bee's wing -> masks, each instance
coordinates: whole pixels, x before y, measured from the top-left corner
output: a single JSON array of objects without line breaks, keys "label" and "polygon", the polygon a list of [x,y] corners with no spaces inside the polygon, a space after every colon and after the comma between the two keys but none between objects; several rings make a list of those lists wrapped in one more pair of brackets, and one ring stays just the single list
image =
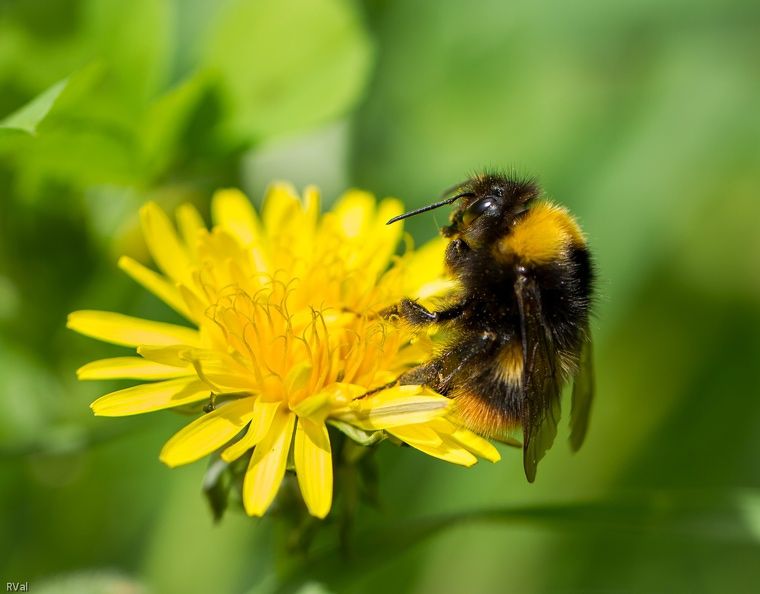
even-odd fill
[{"label": "bee's wing", "polygon": [[587,430],[590,409],[595,390],[593,367],[592,345],[590,339],[585,341],[581,349],[578,373],[575,378],[572,394],[571,416],[570,423],[571,429],[570,442],[573,450],[577,451],[583,443]]},{"label": "bee's wing", "polygon": [[524,470],[529,483],[535,480],[537,464],[551,447],[557,434],[557,426],[560,416],[560,383],[557,371],[552,337],[543,314],[539,289],[534,279],[522,274],[518,279],[515,288],[520,316],[523,359],[523,384],[522,423],[524,443]]}]

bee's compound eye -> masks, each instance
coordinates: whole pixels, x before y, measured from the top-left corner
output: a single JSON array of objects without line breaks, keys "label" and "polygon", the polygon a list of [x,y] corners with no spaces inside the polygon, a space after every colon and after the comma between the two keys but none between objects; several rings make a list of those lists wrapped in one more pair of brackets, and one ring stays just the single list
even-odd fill
[{"label": "bee's compound eye", "polygon": [[469,206],[463,214],[462,221],[465,226],[469,226],[472,222],[489,209],[495,208],[496,204],[495,200],[489,196],[476,201]]}]

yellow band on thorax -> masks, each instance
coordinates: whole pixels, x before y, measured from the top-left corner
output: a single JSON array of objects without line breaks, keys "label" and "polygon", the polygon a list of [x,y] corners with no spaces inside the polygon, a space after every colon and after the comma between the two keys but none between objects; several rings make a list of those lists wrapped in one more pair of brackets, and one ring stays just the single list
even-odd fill
[{"label": "yellow band on thorax", "polygon": [[542,202],[532,207],[518,224],[513,228],[511,233],[500,239],[495,246],[495,256],[502,261],[512,261],[516,259],[535,265],[547,264],[565,257],[570,249],[585,247],[585,241],[579,227],[567,210],[560,206],[547,202]]}]

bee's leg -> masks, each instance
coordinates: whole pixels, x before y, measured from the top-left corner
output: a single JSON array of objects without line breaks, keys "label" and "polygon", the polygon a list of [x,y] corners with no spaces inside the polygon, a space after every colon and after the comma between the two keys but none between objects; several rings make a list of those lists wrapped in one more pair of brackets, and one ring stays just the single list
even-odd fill
[{"label": "bee's leg", "polygon": [[483,331],[476,339],[458,346],[444,355],[410,370],[401,375],[393,384],[410,385],[416,384],[425,385],[439,393],[447,396],[452,381],[473,359],[490,357],[498,346],[498,336],[495,332]]},{"label": "bee's leg", "polygon": [[426,385],[433,386],[441,373],[443,363],[439,360],[434,360],[425,364],[413,368],[402,374],[395,380],[386,384],[370,390],[358,398],[363,398],[397,385]]},{"label": "bee's leg", "polygon": [[359,400],[372,395],[376,393],[390,388],[396,385],[399,381],[398,379],[368,391],[355,399]]},{"label": "bee's leg", "polygon": [[397,379],[396,383],[403,385],[426,385],[434,388],[438,384],[443,372],[444,365],[443,360],[439,358],[420,365],[405,372]]},{"label": "bee's leg", "polygon": [[464,304],[458,304],[440,312],[432,312],[427,309],[416,301],[406,298],[399,302],[377,313],[369,312],[360,313],[345,307],[340,310],[344,313],[350,313],[360,317],[365,316],[369,320],[373,320],[379,317],[388,320],[400,319],[414,326],[421,326],[432,323],[437,323],[453,319],[461,315],[464,308]]},{"label": "bee's leg", "polygon": [[435,313],[431,312],[417,302],[407,298],[404,298],[399,302],[385,309],[380,312],[381,317],[392,321],[401,320],[406,322],[414,326],[422,326],[435,322]]},{"label": "bee's leg", "polygon": [[498,334],[488,331],[483,331],[475,340],[464,343],[455,348],[446,355],[445,359],[442,357],[424,366],[440,362],[435,380],[426,384],[430,387],[441,394],[447,395],[449,391],[452,380],[463,371],[468,364],[474,359],[483,359],[492,355],[494,348],[498,347]]},{"label": "bee's leg", "polygon": [[444,310],[436,312],[432,312],[417,302],[408,298],[404,298],[399,302],[381,312],[380,315],[386,319],[400,319],[414,326],[421,326],[438,323],[454,319],[460,316],[466,307],[466,302],[454,305]]},{"label": "bee's leg", "polygon": [[446,249],[444,258],[447,268],[451,270],[455,276],[459,275],[463,270],[467,269],[472,258],[473,252],[469,245],[463,239],[459,238],[450,242]]}]

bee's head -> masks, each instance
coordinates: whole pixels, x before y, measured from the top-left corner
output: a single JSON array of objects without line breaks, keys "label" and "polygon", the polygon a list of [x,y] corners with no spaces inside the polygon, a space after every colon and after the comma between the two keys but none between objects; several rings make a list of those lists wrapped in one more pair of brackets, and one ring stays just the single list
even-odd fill
[{"label": "bee's head", "polygon": [[451,190],[452,196],[444,200],[418,209],[391,219],[389,223],[449,204],[457,201],[457,207],[450,217],[451,224],[441,229],[441,234],[448,238],[461,238],[472,247],[489,243],[500,236],[507,233],[516,220],[517,216],[528,208],[530,201],[540,196],[540,189],[534,179],[519,179],[512,175],[506,175],[485,173],[471,178]]},{"label": "bee's head", "polygon": [[456,209],[450,216],[451,225],[441,228],[441,233],[444,237],[453,238],[462,237],[471,247],[487,243],[509,232],[518,215],[528,209],[529,203],[540,195],[540,189],[534,180],[524,180],[502,175],[486,174],[472,178],[457,188],[458,204]]}]

